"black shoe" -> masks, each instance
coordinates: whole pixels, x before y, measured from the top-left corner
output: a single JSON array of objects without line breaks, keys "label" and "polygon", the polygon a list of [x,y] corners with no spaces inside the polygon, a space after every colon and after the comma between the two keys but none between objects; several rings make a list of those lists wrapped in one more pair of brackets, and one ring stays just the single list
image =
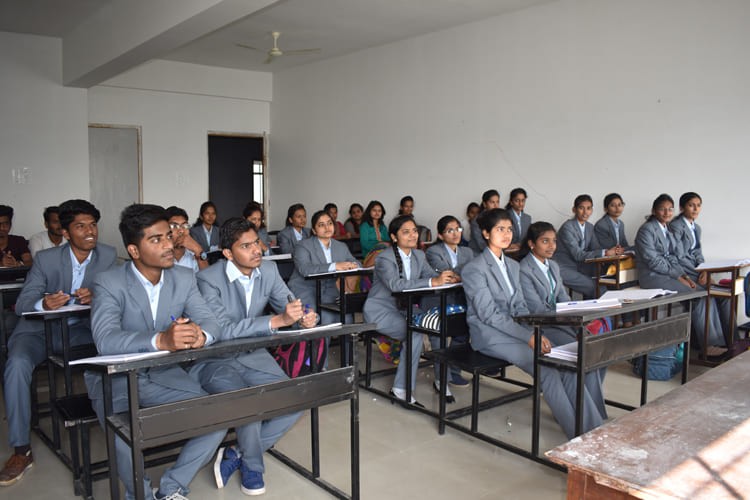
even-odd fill
[{"label": "black shoe", "polygon": [[425,407],[415,399],[412,396],[412,400],[410,404],[405,401],[405,399],[402,399],[397,396],[392,389],[388,392],[391,398],[391,404],[395,404],[395,402],[399,402],[403,406],[408,409],[410,405],[420,408],[424,409]]},{"label": "black shoe", "polygon": [[[446,395],[445,399],[446,403],[451,404],[456,402],[455,398],[450,391],[450,390],[447,386],[446,389]],[[440,390],[438,382],[437,381],[433,383],[433,387],[434,391],[438,394],[440,394]]]}]

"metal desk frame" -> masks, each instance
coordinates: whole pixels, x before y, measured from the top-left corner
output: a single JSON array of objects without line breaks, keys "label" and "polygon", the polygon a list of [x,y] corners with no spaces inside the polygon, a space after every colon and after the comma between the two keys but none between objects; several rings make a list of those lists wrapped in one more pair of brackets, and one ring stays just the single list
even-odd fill
[{"label": "metal desk frame", "polygon": [[[115,449],[115,435],[119,436],[131,447],[133,459],[133,477],[137,500],[143,500],[143,481],[145,474],[142,458],[144,449],[178,441],[207,433],[350,399],[351,495],[347,494],[320,478],[319,446],[316,420],[312,425],[312,472],[277,450],[269,450],[273,456],[337,498],[359,499],[360,495],[359,472],[359,413],[358,374],[356,368],[356,349],[351,354],[355,365],[319,372],[306,376],[239,390],[144,408],[139,405],[137,374],[139,370],[214,357],[218,357],[305,340],[310,341],[335,335],[354,335],[375,325],[358,324],[294,335],[279,335],[230,340],[199,349],[179,351],[160,357],[101,366],[90,364],[85,367],[102,372],[105,413],[105,429],[109,460],[111,499],[119,500],[120,496]],[[112,377],[125,374],[128,382],[129,410],[122,414],[113,414]],[[181,412],[190,418],[174,419],[175,412]],[[225,410],[217,415],[217,405]]]}]

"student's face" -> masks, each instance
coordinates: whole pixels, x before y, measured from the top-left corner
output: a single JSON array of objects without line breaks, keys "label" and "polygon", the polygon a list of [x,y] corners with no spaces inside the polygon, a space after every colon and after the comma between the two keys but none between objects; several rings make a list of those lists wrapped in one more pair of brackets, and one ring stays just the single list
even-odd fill
[{"label": "student's face", "polygon": [[131,244],[127,246],[127,250],[137,268],[145,275],[148,270],[158,271],[172,267],[174,264],[174,257],[172,237],[172,232],[167,221],[161,220],[143,230],[144,235],[138,244]]},{"label": "student's face", "polygon": [[223,253],[226,258],[234,263],[237,268],[245,275],[249,275],[253,270],[259,267],[262,261],[262,250],[260,244],[260,239],[254,230],[248,230],[240,236],[236,242],[232,244],[231,249],[224,249]]},{"label": "student's face", "polygon": [[618,198],[614,198],[607,206],[607,213],[610,217],[614,219],[618,219],[622,215],[624,208],[624,202]]},{"label": "student's face", "polygon": [[323,215],[319,217],[315,225],[312,229],[315,235],[322,239],[329,239],[333,236],[334,232],[334,225],[333,221],[331,217],[327,215]]},{"label": "student's face", "polygon": [[480,211],[480,207],[473,207],[467,211],[467,216],[469,220],[470,221],[474,220],[478,215]]},{"label": "student's face", "polygon": [[350,215],[352,219],[356,221],[360,221],[361,220],[363,215],[363,211],[360,207],[355,207],[350,210]]},{"label": "student's face", "polygon": [[413,221],[406,221],[398,230],[395,236],[391,234],[391,237],[395,244],[404,250],[409,249],[413,249],[417,247],[419,232],[416,225]]},{"label": "student's face", "polygon": [[655,219],[659,222],[664,225],[670,222],[673,216],[674,207],[673,209],[673,203],[668,201],[664,201],[656,207],[653,212]]},{"label": "student's face", "polygon": [[452,221],[447,224],[445,229],[443,233],[439,234],[439,238],[449,245],[458,245],[461,239],[462,229],[459,223],[455,221]]},{"label": "student's face", "polygon": [[524,210],[526,201],[526,196],[522,194],[518,194],[511,199],[510,202],[512,209],[518,213],[522,212]]},{"label": "student's face", "polygon": [[97,223],[93,216],[86,214],[78,214],[70,224],[67,229],[63,229],[63,235],[68,240],[71,247],[86,252],[93,250],[96,246],[98,238],[98,228]]},{"label": "student's face", "polygon": [[49,221],[45,221],[45,227],[50,235],[59,237],[63,236],[63,231],[62,227],[60,223],[59,214],[55,213],[50,213],[49,217]]},{"label": "student's face", "polygon": [[690,199],[683,207],[683,212],[684,216],[690,220],[695,220],[699,215],[701,210],[702,204],[701,200],[698,197]]},{"label": "student's face", "polygon": [[4,238],[9,234],[12,226],[12,222],[9,216],[0,216],[0,237]]},{"label": "student's face", "polygon": [[381,206],[380,205],[376,205],[371,208],[370,212],[370,216],[375,222],[375,220],[380,221],[382,217],[382,213],[383,211]]},{"label": "student's face", "polygon": [[306,211],[303,209],[297,209],[294,213],[291,219],[292,226],[297,229],[300,230],[305,227],[306,223]]},{"label": "student's face", "polygon": [[586,222],[591,215],[593,211],[593,206],[591,202],[587,201],[583,201],[578,205],[573,208],[573,212],[576,218],[580,222]]},{"label": "student's face", "polygon": [[187,220],[183,217],[178,215],[179,216],[174,216],[169,219],[169,225],[172,232],[172,242],[175,247],[181,247],[184,241],[185,237],[189,233],[190,226]]},{"label": "student's face", "polygon": [[204,224],[211,226],[215,223],[217,217],[216,210],[212,207],[208,207],[202,212],[201,217]]},{"label": "student's face", "polygon": [[337,218],[338,214],[338,212],[337,208],[333,207],[335,208],[330,208],[327,212],[328,214],[334,222]]},{"label": "student's face", "polygon": [[260,210],[252,212],[249,216],[248,216],[246,220],[252,223],[256,228],[260,228],[262,223],[262,214]]},{"label": "student's face", "polygon": [[410,200],[406,200],[401,206],[401,211],[403,215],[411,215],[413,212],[414,206],[414,202]]},{"label": "student's face", "polygon": [[543,233],[538,237],[536,241],[529,241],[529,243],[532,253],[542,260],[551,259],[556,249],[556,232],[552,230]]},{"label": "student's face", "polygon": [[482,231],[483,235],[491,249],[496,251],[506,249],[511,243],[513,234],[512,231],[512,222],[509,220],[500,220],[492,229],[489,233],[483,229]]},{"label": "student's face", "polygon": [[499,208],[500,206],[500,200],[499,196],[495,195],[491,196],[488,200],[484,202],[484,206],[486,210],[490,210],[492,209]]}]

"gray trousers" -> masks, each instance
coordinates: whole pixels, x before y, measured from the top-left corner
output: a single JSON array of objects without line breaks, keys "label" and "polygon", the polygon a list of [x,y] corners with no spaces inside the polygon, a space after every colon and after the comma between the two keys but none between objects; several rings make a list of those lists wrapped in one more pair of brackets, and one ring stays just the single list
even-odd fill
[{"label": "gray trousers", "polygon": [[[268,352],[263,348],[243,355],[244,359],[248,357],[257,358],[259,369],[250,368],[233,358],[214,359],[201,362],[196,369],[201,386],[207,391],[212,394],[242,389],[249,387],[287,380],[287,376]],[[235,429],[238,443],[244,464],[249,470],[264,473],[263,453],[277,442],[296,422],[303,413],[297,412],[271,419],[244,425]]]}]

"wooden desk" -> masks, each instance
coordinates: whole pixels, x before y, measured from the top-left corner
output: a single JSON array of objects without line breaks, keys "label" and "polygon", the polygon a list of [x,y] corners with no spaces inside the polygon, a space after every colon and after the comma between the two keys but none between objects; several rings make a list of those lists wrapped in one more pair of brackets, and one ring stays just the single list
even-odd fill
[{"label": "wooden desk", "polygon": [[[708,360],[707,353],[709,329],[710,327],[710,312],[711,304],[710,297],[725,298],[730,300],[730,332],[723,332],[728,346],[731,346],[734,340],[737,320],[737,316],[738,296],[744,293],[744,287],[743,278],[740,273],[742,269],[747,268],[749,264],[741,265],[714,266],[697,269],[698,272],[707,272],[706,290],[708,294],[706,299],[705,318],[704,337],[701,355],[701,360]],[[712,275],[719,273],[729,273],[731,283],[730,287],[720,287],[712,282]]]},{"label": "wooden desk", "polygon": [[[312,459],[312,472],[274,448],[268,452],[337,498],[359,499],[359,419],[357,353],[355,349],[352,366],[316,372],[306,376],[229,392],[209,395],[187,400],[144,408],[140,407],[137,377],[138,370],[214,357],[218,357],[305,340],[310,341],[335,335],[356,335],[362,330],[375,328],[373,324],[344,325],[335,329],[319,329],[308,333],[245,338],[222,342],[199,349],[179,351],[155,358],[103,365],[85,364],[86,368],[101,371],[105,411],[105,427],[110,471],[117,471],[116,456],[114,450],[115,434],[131,447],[133,455],[133,480],[135,485],[141,485],[144,477],[143,449],[176,442],[196,436],[307,409],[315,408],[348,399],[350,403],[351,493],[347,494],[320,478],[320,464],[315,452],[318,448],[317,433],[313,428]],[[128,380],[129,410],[122,414],[114,414],[112,399],[112,376],[125,374]],[[116,500],[121,498],[117,473],[110,473],[110,496]],[[135,487],[136,498],[143,500],[143,488]]]},{"label": "wooden desk", "polygon": [[[644,365],[641,383],[641,405],[645,404],[647,397],[647,354],[663,347],[685,342],[685,352],[689,353],[690,329],[690,311],[671,316],[671,305],[675,303],[705,297],[706,291],[680,293],[624,305],[620,308],[559,313],[553,312],[527,315],[516,318],[519,322],[528,324],[534,327],[535,343],[534,390],[531,455],[539,456],[540,402],[541,389],[539,379],[540,365],[575,371],[577,375],[576,420],[576,435],[580,434],[583,427],[584,374],[623,360],[642,357]],[[573,362],[541,356],[541,336],[543,326],[568,326],[577,330],[578,342],[577,362]],[[607,314],[621,314],[652,309],[667,305],[668,317],[659,319],[647,317],[645,322],[628,328],[618,329],[595,336],[589,334],[585,327],[591,321]],[[682,384],[687,381],[689,355],[683,358]],[[634,408],[607,400],[608,404],[627,409]]]},{"label": "wooden desk", "polygon": [[739,356],[638,409],[546,453],[551,460],[568,468],[568,499],[680,498],[693,499],[744,498],[750,491],[750,454],[747,447],[750,442],[750,408],[746,390],[750,382],[750,352]]}]

